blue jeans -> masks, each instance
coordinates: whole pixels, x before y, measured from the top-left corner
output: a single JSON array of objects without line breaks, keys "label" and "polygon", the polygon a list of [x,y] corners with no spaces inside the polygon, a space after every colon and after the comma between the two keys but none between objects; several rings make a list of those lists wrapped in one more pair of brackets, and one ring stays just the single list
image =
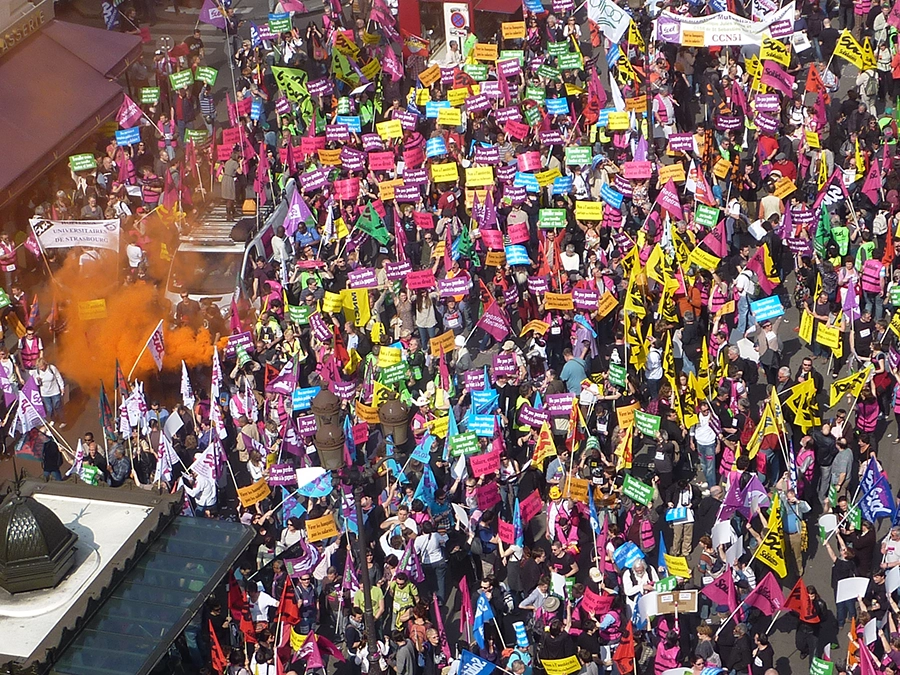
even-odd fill
[{"label": "blue jeans", "polygon": [[53,418],[57,412],[61,409],[62,401],[62,395],[51,395],[53,396],[46,397],[42,396],[42,400],[47,418]]},{"label": "blue jeans", "polygon": [[418,329],[422,348],[428,351],[431,338],[437,335],[437,326],[427,327],[423,327],[419,326]]},{"label": "blue jeans", "polygon": [[717,484],[716,475],[715,456],[716,444],[705,445],[698,442],[696,445],[701,465],[706,481],[710,487]]},{"label": "blue jeans", "polygon": [[864,309],[873,315],[876,320],[881,320],[884,314],[884,299],[880,293],[864,292],[863,291],[864,303]]},{"label": "blue jeans", "polygon": [[843,627],[846,621],[855,616],[856,603],[852,600],[845,600],[837,604],[837,620],[839,627]]},{"label": "blue jeans", "polygon": [[743,338],[746,332],[751,326],[755,325],[756,321],[750,310],[750,300],[744,293],[739,297],[737,305],[738,322],[730,340],[732,344],[736,344],[739,340]]},{"label": "blue jeans", "polygon": [[61,474],[59,470],[52,471],[44,471],[43,476],[45,479],[51,477],[55,480],[61,482],[62,478]]}]

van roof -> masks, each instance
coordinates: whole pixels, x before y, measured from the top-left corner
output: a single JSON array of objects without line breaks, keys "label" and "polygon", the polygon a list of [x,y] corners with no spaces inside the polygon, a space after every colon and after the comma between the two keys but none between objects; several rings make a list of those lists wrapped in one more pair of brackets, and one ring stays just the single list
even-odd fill
[{"label": "van roof", "polygon": [[242,254],[245,249],[244,243],[226,242],[182,242],[178,247],[177,252],[214,253],[235,253]]}]

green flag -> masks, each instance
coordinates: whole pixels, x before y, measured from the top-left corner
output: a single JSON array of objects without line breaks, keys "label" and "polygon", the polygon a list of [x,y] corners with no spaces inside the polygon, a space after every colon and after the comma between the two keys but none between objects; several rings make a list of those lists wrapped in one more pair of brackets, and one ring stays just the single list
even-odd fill
[{"label": "green flag", "polygon": [[380,217],[370,202],[364,211],[359,217],[355,225],[357,228],[370,235],[380,243],[386,245],[389,241],[389,235]]}]

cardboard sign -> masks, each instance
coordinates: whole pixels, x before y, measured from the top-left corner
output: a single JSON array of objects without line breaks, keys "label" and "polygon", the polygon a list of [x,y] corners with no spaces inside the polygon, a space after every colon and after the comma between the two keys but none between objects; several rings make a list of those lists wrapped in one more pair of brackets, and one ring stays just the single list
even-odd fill
[{"label": "cardboard sign", "polygon": [[623,131],[628,129],[630,125],[629,112],[610,112],[608,116],[607,125],[609,130],[618,131]]},{"label": "cardboard sign", "polygon": [[446,332],[431,338],[429,345],[432,357],[439,358],[442,352],[446,355],[450,355],[455,348],[455,334],[451,329]]},{"label": "cardboard sign", "polygon": [[524,39],[526,36],[526,25],[524,21],[522,22],[505,22],[501,24],[502,37],[504,40],[511,39]]},{"label": "cardboard sign", "polygon": [[680,613],[693,613],[697,612],[698,604],[698,590],[688,590],[671,593],[661,593],[657,595],[657,614],[674,614],[676,610]]},{"label": "cardboard sign", "polygon": [[96,159],[92,153],[84,153],[83,154],[73,155],[69,157],[69,164],[71,169],[76,172],[87,170],[92,170],[97,168],[97,164]]},{"label": "cardboard sign", "polygon": [[788,177],[784,176],[776,182],[774,195],[779,199],[783,199],[797,190],[795,183]]},{"label": "cardboard sign", "polygon": [[651,178],[653,166],[651,162],[647,161],[643,161],[639,162],[635,161],[625,162],[623,168],[624,178],[631,180],[642,180]]},{"label": "cardboard sign", "polygon": [[497,62],[498,56],[498,48],[496,44],[484,43],[478,43],[473,47],[472,56],[477,60]]},{"label": "cardboard sign", "polygon": [[682,30],[682,37],[681,44],[685,47],[705,47],[705,31],[700,31]]},{"label": "cardboard sign", "polygon": [[266,499],[271,493],[271,489],[264,479],[261,479],[249,486],[237,489],[237,494],[241,504],[244,508],[248,508]]},{"label": "cardboard sign", "polygon": [[431,172],[432,180],[437,183],[444,182],[456,182],[459,178],[459,166],[454,162],[448,162],[450,163],[438,164],[433,164],[431,167]]},{"label": "cardboard sign", "polygon": [[341,535],[335,522],[333,515],[327,515],[320,518],[311,520],[307,520],[306,525],[307,536],[309,541],[313,543],[319,541]]},{"label": "cardboard sign", "polygon": [[544,306],[546,310],[574,310],[574,305],[571,293],[553,293],[547,292],[544,297]]}]

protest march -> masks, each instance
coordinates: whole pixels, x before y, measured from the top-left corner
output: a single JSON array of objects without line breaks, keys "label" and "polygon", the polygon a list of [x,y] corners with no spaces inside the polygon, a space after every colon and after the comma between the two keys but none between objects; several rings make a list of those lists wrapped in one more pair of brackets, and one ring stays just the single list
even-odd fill
[{"label": "protest march", "polygon": [[[502,13],[471,6],[450,40],[406,31],[407,1],[279,0],[261,7],[204,0],[195,30],[130,66],[128,89],[111,129],[87,141],[22,208],[18,237],[0,234],[0,296],[6,340],[0,347],[0,385],[10,455],[39,461],[44,478],[96,485],[98,497],[122,486],[183,495],[183,516],[243,522],[255,536],[174,655],[182,672],[251,675],[358,673],[409,675],[771,675],[792,673],[874,675],[900,672],[900,524],[894,459],[900,440],[900,157],[895,156],[900,115],[900,5],[852,2],[528,0]],[[151,0],[101,4],[106,29],[146,36],[162,8]],[[73,391],[88,400],[85,416],[71,412]]]}]

